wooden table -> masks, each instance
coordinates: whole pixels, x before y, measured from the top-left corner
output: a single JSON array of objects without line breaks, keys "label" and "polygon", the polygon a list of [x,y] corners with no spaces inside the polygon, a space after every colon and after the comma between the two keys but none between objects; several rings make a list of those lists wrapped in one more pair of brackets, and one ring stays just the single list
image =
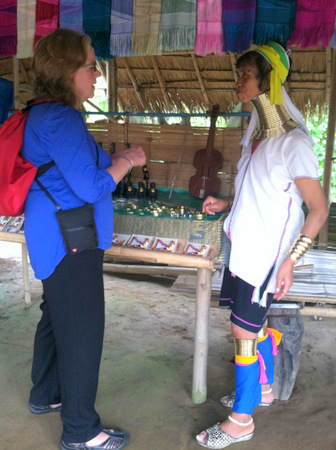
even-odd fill
[{"label": "wooden table", "polygon": [[[132,260],[150,263],[163,264],[176,267],[191,268],[197,268],[196,294],[195,317],[194,359],[193,366],[192,401],[196,404],[201,404],[207,399],[207,369],[210,307],[211,298],[212,272],[214,269],[214,260],[202,257],[131,248],[119,247],[113,247],[105,251],[105,254],[114,257],[127,260]],[[14,242],[22,244],[22,263],[25,305],[30,306],[31,302],[28,271],[28,262],[27,249],[24,235],[19,233],[4,232],[0,232],[0,241]]]}]

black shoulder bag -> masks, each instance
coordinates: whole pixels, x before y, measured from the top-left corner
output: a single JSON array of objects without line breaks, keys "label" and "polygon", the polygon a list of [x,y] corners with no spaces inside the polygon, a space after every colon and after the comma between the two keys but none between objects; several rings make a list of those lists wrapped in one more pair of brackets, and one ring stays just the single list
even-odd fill
[{"label": "black shoulder bag", "polygon": [[[85,250],[93,249],[98,247],[98,239],[96,226],[94,218],[94,206],[87,203],[83,206],[67,210],[62,210],[61,208],[51,195],[38,179],[44,173],[53,165],[53,160],[52,162],[44,165],[38,171],[35,180],[38,185],[57,208],[56,216],[67,253],[70,254],[76,254]],[[99,157],[98,150],[96,147],[97,153],[97,160],[96,165],[98,166]]]}]

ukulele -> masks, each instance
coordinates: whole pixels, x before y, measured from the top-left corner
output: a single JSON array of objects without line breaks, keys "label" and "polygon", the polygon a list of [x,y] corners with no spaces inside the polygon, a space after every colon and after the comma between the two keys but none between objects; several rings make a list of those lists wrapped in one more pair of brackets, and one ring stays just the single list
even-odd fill
[{"label": "ukulele", "polygon": [[211,112],[211,121],[207,143],[207,145],[205,149],[198,150],[195,154],[193,164],[196,169],[196,173],[190,178],[189,187],[189,192],[192,197],[200,199],[206,198],[208,195],[217,196],[220,190],[221,182],[217,175],[218,171],[223,167],[223,156],[218,150],[214,149],[215,126],[219,112],[219,105],[214,105]]}]

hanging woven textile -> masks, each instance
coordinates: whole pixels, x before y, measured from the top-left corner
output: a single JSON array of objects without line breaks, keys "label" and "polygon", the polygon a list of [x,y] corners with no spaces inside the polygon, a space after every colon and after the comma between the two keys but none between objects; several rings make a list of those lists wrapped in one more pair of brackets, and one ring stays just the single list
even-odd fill
[{"label": "hanging woven textile", "polygon": [[331,48],[336,48],[336,15],[335,17],[334,26],[334,30],[330,43]]},{"label": "hanging woven textile", "polygon": [[131,54],[133,18],[133,0],[111,0],[111,23],[110,46],[110,54],[117,56],[130,56]]},{"label": "hanging woven textile", "polygon": [[1,0],[0,5],[0,57],[10,57],[16,55],[17,47],[17,33],[16,29],[17,25],[17,4],[16,0]]},{"label": "hanging woven textile", "polygon": [[83,34],[83,0],[60,0],[59,7],[60,11],[59,12],[59,24],[60,28],[66,28]]},{"label": "hanging woven textile", "polygon": [[59,19],[59,0],[36,0],[36,24],[34,42],[34,47],[41,38],[55,31],[58,27]]},{"label": "hanging woven textile", "polygon": [[133,7],[133,22],[132,45],[132,52],[136,55],[153,55],[158,54],[158,42],[159,28],[161,16],[161,0],[134,0]]},{"label": "hanging woven textile", "polygon": [[289,46],[298,46],[302,48],[306,48],[318,46],[322,46],[327,47],[333,34],[334,29],[335,9],[336,0],[297,0],[295,25],[293,33],[288,43]]},{"label": "hanging woven textile", "polygon": [[110,0],[85,0],[83,3],[83,24],[84,32],[90,36],[92,40],[92,47],[94,48],[95,54],[98,59],[110,59],[110,17],[111,9]]},{"label": "hanging woven textile", "polygon": [[222,19],[222,0],[197,0],[197,34],[195,46],[195,54],[202,56],[213,53],[216,55],[222,55],[223,40]]},{"label": "hanging woven textile", "polygon": [[18,39],[16,56],[19,58],[25,58],[33,56],[33,46],[35,33],[36,17],[36,0],[17,0],[17,37]]},{"label": "hanging woven textile", "polygon": [[161,17],[158,46],[159,50],[169,51],[194,49],[196,33],[196,0],[166,0],[162,2]]},{"label": "hanging woven textile", "polygon": [[286,45],[290,38],[294,29],[295,22],[296,0],[258,0],[257,4],[255,26],[254,30],[253,43],[259,46],[264,44],[269,41],[275,41]]},{"label": "hanging woven textile", "polygon": [[222,5],[223,48],[224,53],[230,52],[235,53],[243,52],[251,47],[255,21],[256,7],[256,0],[223,0]]}]

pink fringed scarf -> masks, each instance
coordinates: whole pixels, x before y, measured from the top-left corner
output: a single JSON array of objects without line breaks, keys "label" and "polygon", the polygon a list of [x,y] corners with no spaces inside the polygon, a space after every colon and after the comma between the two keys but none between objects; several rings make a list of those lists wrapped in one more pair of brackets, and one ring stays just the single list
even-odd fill
[{"label": "pink fringed scarf", "polygon": [[223,41],[222,18],[222,0],[197,0],[197,34],[195,46],[195,54],[202,56],[213,53],[217,55],[222,55]]},{"label": "pink fringed scarf", "polygon": [[1,0],[0,5],[0,57],[10,57],[16,55],[17,45],[17,30],[16,32],[17,21],[16,17],[17,11],[17,0]]},{"label": "pink fringed scarf", "polygon": [[34,41],[34,47],[40,39],[40,38],[50,34],[58,28],[59,18],[59,0],[37,0],[36,5],[36,25]]},{"label": "pink fringed scarf", "polygon": [[296,14],[294,31],[288,43],[288,46],[298,46],[302,48],[306,48],[318,46],[328,47],[334,28],[335,10],[336,0],[297,0]]}]

